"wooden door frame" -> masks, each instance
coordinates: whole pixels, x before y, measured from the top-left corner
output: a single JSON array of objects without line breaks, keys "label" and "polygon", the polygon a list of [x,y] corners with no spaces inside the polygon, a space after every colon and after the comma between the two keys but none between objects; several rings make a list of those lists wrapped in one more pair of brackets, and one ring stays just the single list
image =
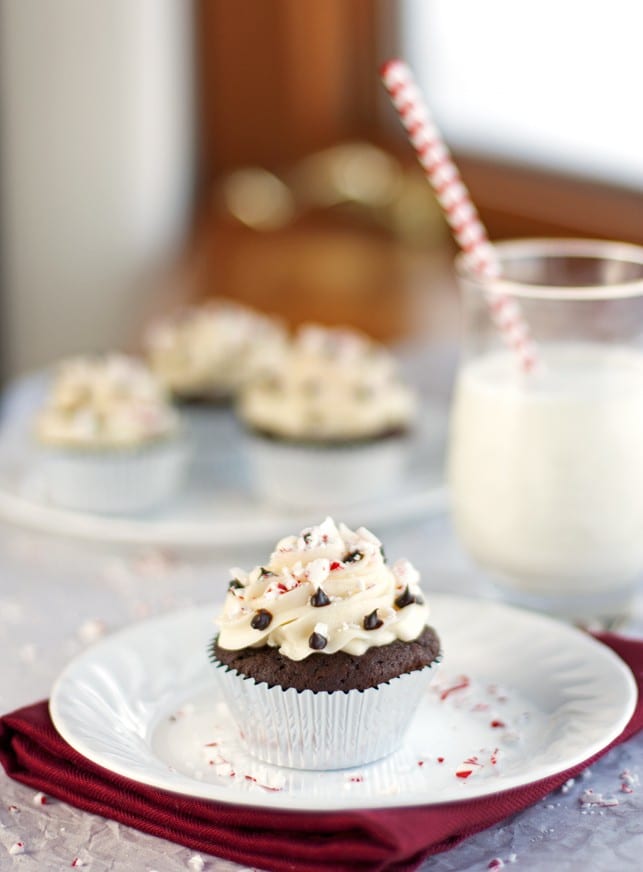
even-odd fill
[{"label": "wooden door frame", "polygon": [[[415,159],[378,80],[377,67],[382,60],[399,51],[398,7],[394,0],[222,0],[197,0],[195,17],[200,128],[200,187],[207,199],[213,180],[233,167],[255,163],[276,170],[311,151],[349,138],[364,138],[384,144],[405,162]],[[572,235],[617,238],[643,244],[643,194],[638,191],[473,154],[457,154],[462,173],[493,238],[530,235]]]}]

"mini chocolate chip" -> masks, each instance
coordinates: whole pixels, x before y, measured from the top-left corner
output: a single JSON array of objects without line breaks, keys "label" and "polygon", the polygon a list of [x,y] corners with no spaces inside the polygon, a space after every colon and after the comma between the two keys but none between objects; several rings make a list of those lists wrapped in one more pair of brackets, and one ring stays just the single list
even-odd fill
[{"label": "mini chocolate chip", "polygon": [[377,608],[374,611],[364,617],[363,626],[365,630],[375,630],[383,625],[383,621],[379,619],[377,613]]},{"label": "mini chocolate chip", "polygon": [[309,638],[309,647],[314,650],[321,650],[326,647],[328,640],[322,635],[314,631]]},{"label": "mini chocolate chip", "polygon": [[311,532],[307,532],[303,534],[302,538],[305,544],[309,544],[312,540],[312,534]]},{"label": "mini chocolate chip", "polygon": [[260,570],[259,577],[262,578],[269,576],[273,576],[274,574],[273,572],[269,570],[264,567],[261,567]]},{"label": "mini chocolate chip", "polygon": [[363,559],[363,553],[357,550],[350,552],[343,558],[343,563],[353,563],[358,562]]},{"label": "mini chocolate chip", "polygon": [[237,579],[231,579],[228,585],[228,591],[232,591],[231,590],[243,588],[243,584]]},{"label": "mini chocolate chip", "polygon": [[270,624],[272,620],[272,615],[267,609],[259,609],[252,618],[251,623],[251,628],[258,630],[265,630]]},{"label": "mini chocolate chip", "polygon": [[411,594],[408,586],[406,586],[403,592],[395,599],[394,604],[399,610],[415,602],[415,597]]},{"label": "mini chocolate chip", "polygon": [[387,559],[383,545],[381,545],[379,550],[384,563],[387,563]]},{"label": "mini chocolate chip", "polygon": [[315,607],[321,607],[329,605],[331,601],[323,589],[319,587],[312,596],[310,600],[310,604]]}]

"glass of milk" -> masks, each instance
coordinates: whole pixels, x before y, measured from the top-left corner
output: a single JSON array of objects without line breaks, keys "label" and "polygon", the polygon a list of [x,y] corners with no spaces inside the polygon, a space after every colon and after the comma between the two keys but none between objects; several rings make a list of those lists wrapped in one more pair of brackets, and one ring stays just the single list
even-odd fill
[{"label": "glass of milk", "polygon": [[493,286],[516,300],[537,344],[538,366],[534,372],[525,373],[491,321],[483,283],[468,269],[462,256],[455,261],[465,310],[464,350],[453,405],[448,466],[455,528],[462,543],[508,600],[582,622],[613,622],[625,613],[643,573],[643,248],[618,242],[539,239],[495,244],[504,277]]}]

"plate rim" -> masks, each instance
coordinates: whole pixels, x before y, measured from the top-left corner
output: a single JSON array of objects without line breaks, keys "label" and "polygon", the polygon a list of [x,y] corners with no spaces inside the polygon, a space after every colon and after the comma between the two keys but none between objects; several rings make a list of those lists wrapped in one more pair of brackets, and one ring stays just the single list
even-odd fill
[{"label": "plate rim", "polygon": [[440,805],[498,795],[512,789],[533,784],[566,771],[584,762],[606,748],[619,736],[630,721],[638,700],[638,688],[632,670],[615,651],[591,635],[553,618],[492,599],[485,599],[435,592],[430,596],[433,602],[439,600],[443,606],[465,602],[510,615],[518,613],[545,628],[555,627],[605,660],[620,676],[628,693],[618,718],[613,721],[602,737],[566,756],[562,762],[544,765],[527,777],[520,775],[506,776],[500,788],[497,781],[482,781],[474,793],[438,800],[423,800],[415,793],[406,799],[403,795],[374,796],[361,798],[348,795],[331,807],[326,800],[306,799],[276,792],[268,794],[260,801],[256,795],[239,793],[232,797],[225,794],[229,788],[191,778],[187,773],[179,773],[181,781],[190,781],[191,786],[169,786],[162,777],[133,777],[125,765],[114,764],[75,735],[73,727],[69,727],[59,709],[59,698],[64,692],[65,683],[85,661],[91,662],[103,647],[118,645],[123,638],[136,635],[141,629],[188,620],[202,620],[207,612],[211,617],[216,611],[217,603],[204,603],[155,616],[127,626],[99,641],[75,657],[65,666],[52,687],[49,702],[49,710],[55,729],[68,744],[89,761],[134,782],[179,795],[218,802],[233,806],[256,807],[285,811],[320,812],[352,811]]},{"label": "plate rim", "polygon": [[[208,550],[226,547],[260,545],[278,538],[286,527],[293,524],[305,525],[305,514],[301,520],[285,514],[268,519],[253,519],[252,526],[262,531],[253,538],[248,539],[248,530],[237,522],[219,526],[218,535],[214,532],[212,521],[187,522],[183,521],[152,521],[95,515],[34,503],[24,498],[0,490],[0,516],[4,520],[29,529],[51,534],[67,536],[91,542],[148,547],[180,547]],[[443,484],[431,488],[425,492],[405,496],[393,515],[389,512],[370,509],[368,526],[395,524],[445,511],[447,504],[447,487]],[[338,508],[345,516],[355,511],[364,512],[364,506]]]},{"label": "plate rim", "polygon": [[[68,509],[32,499],[17,492],[3,483],[2,470],[14,459],[23,464],[30,458],[30,445],[15,437],[22,430],[10,422],[0,429],[0,447],[5,453],[0,466],[0,518],[19,527],[95,543],[127,546],[183,548],[197,551],[208,552],[249,545],[263,545],[281,537],[285,528],[293,524],[304,526],[322,512],[314,509],[290,509],[274,505],[271,517],[254,517],[248,523],[240,516],[229,522],[206,517],[195,520],[138,517],[134,515],[105,515]],[[426,434],[431,422],[439,421],[442,461],[435,464],[435,482],[431,481],[425,489],[411,487],[412,475],[407,475],[403,490],[370,502],[334,508],[335,514],[341,513],[349,519],[357,513],[367,526],[395,524],[433,516],[445,512],[448,502],[444,463],[449,412],[448,405],[436,397],[423,396],[417,428],[417,439]],[[48,370],[44,369],[24,378],[13,390],[24,393],[49,377]],[[230,409],[215,409],[214,414],[232,416]]]}]

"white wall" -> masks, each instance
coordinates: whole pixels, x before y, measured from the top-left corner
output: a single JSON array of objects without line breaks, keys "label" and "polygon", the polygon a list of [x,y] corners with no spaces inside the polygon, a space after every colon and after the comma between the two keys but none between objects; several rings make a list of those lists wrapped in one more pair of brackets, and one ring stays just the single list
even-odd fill
[{"label": "white wall", "polygon": [[423,0],[402,0],[404,52],[423,85],[435,117],[451,144],[615,182],[643,190],[643,133],[641,48],[643,35],[643,3],[636,0]]},{"label": "white wall", "polygon": [[74,351],[116,347],[128,342],[145,303],[143,287],[157,268],[170,256],[185,231],[191,193],[193,145],[191,5],[187,0],[0,0],[0,150],[3,275],[7,321],[4,331],[9,372],[16,373]]}]

